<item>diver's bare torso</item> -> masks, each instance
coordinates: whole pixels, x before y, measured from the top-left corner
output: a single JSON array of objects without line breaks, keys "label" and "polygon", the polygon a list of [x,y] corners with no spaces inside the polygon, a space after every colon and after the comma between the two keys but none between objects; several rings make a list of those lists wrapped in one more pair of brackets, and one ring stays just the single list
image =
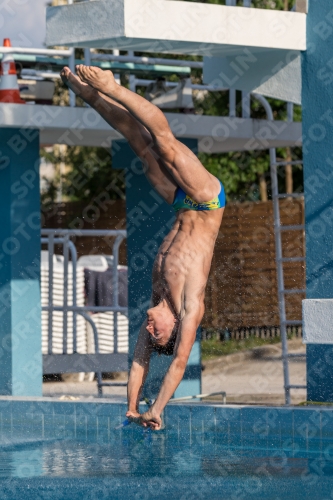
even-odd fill
[{"label": "diver's bare torso", "polygon": [[177,315],[182,318],[185,307],[190,301],[203,303],[206,285],[210,268],[215,243],[221,223],[224,210],[224,208],[212,211],[206,211],[180,210],[177,214],[176,220],[170,232],[162,242],[155,260],[153,270],[153,305],[157,305],[163,298],[167,298],[173,306]]}]

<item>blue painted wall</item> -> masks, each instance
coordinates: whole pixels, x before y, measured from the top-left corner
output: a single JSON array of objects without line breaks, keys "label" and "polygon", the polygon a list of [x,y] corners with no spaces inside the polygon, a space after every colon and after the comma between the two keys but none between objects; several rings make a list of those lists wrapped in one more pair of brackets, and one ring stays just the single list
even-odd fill
[{"label": "blue painted wall", "polygon": [[[163,239],[170,229],[174,221],[175,215],[171,207],[163,201],[146,179],[142,167],[141,161],[135,155],[126,141],[114,141],[112,147],[112,164],[114,169],[126,169],[126,201],[127,223],[127,244],[129,275],[129,365],[132,361],[134,350],[140,327],[145,318],[146,311],[149,307],[151,294],[151,276],[153,263],[158,249]],[[191,354],[184,378],[176,392],[175,396],[192,395],[201,393],[201,362],[199,333]],[[149,397],[156,397],[165,374],[173,357],[161,356],[154,354],[151,360],[149,375],[144,388],[144,394]],[[197,140],[187,139],[181,140],[196,153],[197,150]]]},{"label": "blue painted wall", "polygon": [[[333,298],[333,6],[331,1],[310,0],[307,21],[307,51],[302,54],[302,82],[303,128],[304,182],[306,230],[306,256],[307,298]],[[317,401],[333,401],[333,347],[328,345],[307,345],[307,376],[308,400]]]},{"label": "blue painted wall", "polygon": [[0,237],[0,395],[42,396],[42,391],[41,317],[40,296],[40,205],[39,182],[39,131],[30,129],[2,129],[0,133],[0,198],[1,214]]}]

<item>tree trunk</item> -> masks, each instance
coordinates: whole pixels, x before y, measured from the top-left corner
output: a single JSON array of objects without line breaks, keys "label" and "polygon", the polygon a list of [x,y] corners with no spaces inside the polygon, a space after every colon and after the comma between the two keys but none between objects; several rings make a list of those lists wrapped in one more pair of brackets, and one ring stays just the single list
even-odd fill
[{"label": "tree trunk", "polygon": [[259,177],[260,196],[261,201],[266,201],[268,200],[267,189],[267,184],[265,176],[265,174],[261,174]]},{"label": "tree trunk", "polygon": [[[292,165],[288,163],[285,167],[285,185],[286,193],[289,194],[293,193],[293,180]],[[286,160],[287,162],[291,162],[292,161],[291,152],[290,148],[286,148],[287,154]]]}]

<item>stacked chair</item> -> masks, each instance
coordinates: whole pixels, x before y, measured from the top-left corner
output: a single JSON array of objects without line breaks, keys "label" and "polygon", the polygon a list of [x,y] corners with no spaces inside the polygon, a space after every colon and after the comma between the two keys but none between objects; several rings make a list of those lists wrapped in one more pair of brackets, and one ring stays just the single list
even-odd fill
[{"label": "stacked chair", "polygon": [[[53,305],[58,306],[63,306],[64,302],[64,260],[62,255],[53,255]],[[63,354],[63,346],[64,334],[63,327],[64,313],[61,311],[53,311],[52,318],[52,354]],[[48,251],[42,251],[41,260],[41,296],[42,306],[47,306],[49,299],[49,272]],[[86,327],[86,320],[81,316],[77,314],[77,352],[81,354],[86,354],[88,350]],[[84,306],[85,302],[84,289],[84,273],[83,268],[78,267],[76,276],[77,290],[77,305]],[[48,354],[48,331],[49,311],[42,311],[42,354]],[[67,312],[67,354],[73,354],[73,312]],[[73,273],[71,261],[69,262],[68,271],[68,297],[67,302],[69,306],[73,304]]]}]

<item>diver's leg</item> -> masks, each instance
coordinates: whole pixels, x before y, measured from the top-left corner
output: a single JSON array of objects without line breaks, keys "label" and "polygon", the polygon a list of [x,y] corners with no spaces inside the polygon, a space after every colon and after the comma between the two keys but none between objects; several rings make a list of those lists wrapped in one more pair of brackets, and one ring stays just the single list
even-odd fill
[{"label": "diver's leg", "polygon": [[81,79],[104,94],[110,97],[122,105],[149,131],[154,143],[154,149],[162,163],[173,177],[176,183],[180,187],[197,202],[209,201],[220,193],[220,182],[206,170],[196,156],[184,145],[175,138],[162,111],[154,105],[137,94],[117,84],[111,71],[104,71],[97,67],[80,65],[77,68],[77,73]]},{"label": "diver's leg", "polygon": [[123,135],[128,141],[133,150],[145,164],[145,173],[148,179],[156,190],[168,203],[172,203],[177,186],[171,175],[159,160],[154,150],[152,137],[146,128],[127,110],[120,104],[109,97],[100,93],[89,85],[83,82],[66,67],[62,70],[61,75],[63,82],[71,88],[75,94],[79,96],[102,116],[106,122]]}]

